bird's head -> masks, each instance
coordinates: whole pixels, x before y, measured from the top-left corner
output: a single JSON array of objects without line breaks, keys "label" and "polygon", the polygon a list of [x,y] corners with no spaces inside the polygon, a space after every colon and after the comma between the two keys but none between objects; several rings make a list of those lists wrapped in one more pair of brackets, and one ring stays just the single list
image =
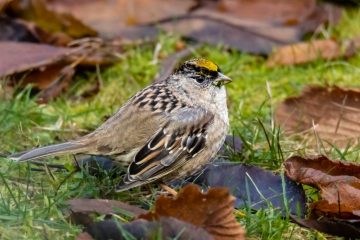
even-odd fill
[{"label": "bird's head", "polygon": [[218,65],[211,61],[206,59],[200,58],[189,60],[184,63],[177,69],[175,74],[180,75],[185,77],[196,85],[203,88],[209,87],[211,86],[220,87],[232,81],[230,78],[223,74],[221,70]]}]

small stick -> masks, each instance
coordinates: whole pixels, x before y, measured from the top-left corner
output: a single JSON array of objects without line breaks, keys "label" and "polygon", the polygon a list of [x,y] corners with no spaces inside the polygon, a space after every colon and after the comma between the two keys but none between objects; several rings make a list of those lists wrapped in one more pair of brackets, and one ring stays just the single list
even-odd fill
[{"label": "small stick", "polygon": [[175,197],[176,195],[177,197],[177,191],[165,184],[161,183],[160,186],[160,187],[171,195]]}]

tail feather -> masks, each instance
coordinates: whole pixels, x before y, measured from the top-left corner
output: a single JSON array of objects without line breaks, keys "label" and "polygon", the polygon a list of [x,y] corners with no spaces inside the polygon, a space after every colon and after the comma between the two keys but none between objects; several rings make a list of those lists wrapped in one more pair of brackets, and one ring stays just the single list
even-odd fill
[{"label": "tail feather", "polygon": [[84,152],[85,148],[87,147],[82,144],[81,144],[73,142],[68,142],[64,143],[58,144],[42,147],[24,152],[15,153],[9,156],[8,158],[13,159],[11,160],[22,162],[20,161],[25,161],[37,159],[45,157],[62,155],[63,154],[72,154]]}]

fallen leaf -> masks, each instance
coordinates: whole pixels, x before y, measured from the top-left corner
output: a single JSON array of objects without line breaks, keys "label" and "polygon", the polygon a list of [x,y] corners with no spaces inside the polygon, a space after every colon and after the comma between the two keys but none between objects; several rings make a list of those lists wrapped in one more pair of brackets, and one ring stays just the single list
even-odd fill
[{"label": "fallen leaf", "polygon": [[0,14],[3,13],[7,6],[12,0],[1,0],[0,3]]},{"label": "fallen leaf", "polygon": [[318,231],[337,236],[343,237],[349,239],[356,239],[360,238],[360,233],[359,222],[356,222],[356,224],[346,221],[324,217],[322,217],[318,219],[305,219],[299,218],[295,216],[291,216],[291,220],[297,224],[303,227],[309,228],[310,229],[314,229]]},{"label": "fallen leaf", "polygon": [[40,43],[44,43],[59,46],[65,46],[72,41],[72,38],[60,32],[52,34],[45,31],[40,28],[33,23],[18,19],[11,18],[4,16],[0,16],[0,41],[14,41]]},{"label": "fallen leaf", "polygon": [[0,16],[0,41],[20,41],[35,42],[39,42],[39,39],[35,36],[33,34],[27,27],[27,26],[22,23],[21,22],[14,19],[4,16]]},{"label": "fallen leaf", "polygon": [[[329,87],[311,86],[306,88],[299,97],[292,97],[288,98],[277,107],[275,115],[276,122],[280,125],[287,135],[301,134],[306,138],[309,145],[314,145],[319,144],[319,139],[324,147],[326,143],[340,147],[358,144],[360,135],[360,124],[358,120],[360,117],[360,90],[356,89],[345,89],[335,86]],[[312,134],[315,130],[316,135]]]},{"label": "fallen leaf", "polygon": [[50,45],[39,44],[19,42],[8,42],[0,42],[0,77],[2,77],[10,75],[28,70],[34,69],[59,62],[65,61],[68,55],[72,54],[78,50],[67,48],[50,46]]},{"label": "fallen leaf", "polygon": [[136,47],[139,43],[134,43],[132,42],[128,43],[124,43],[120,40],[114,39],[116,40],[109,40],[109,41],[98,38],[84,38],[74,41],[68,46],[79,50],[78,54],[70,55],[69,57],[71,62],[78,62],[79,65],[88,65],[92,66],[109,65],[119,61],[123,52],[123,46],[125,45],[128,47]]},{"label": "fallen leaf", "polygon": [[[223,14],[217,16],[217,18],[238,26],[246,27],[250,30],[258,33],[264,36],[284,42],[296,42],[306,33],[315,31],[321,24],[328,22],[335,25],[340,19],[341,10],[335,6],[330,4],[318,3],[314,0],[301,0],[297,1],[275,0],[255,0],[251,1],[245,0],[222,0],[209,6],[214,9]],[[215,17],[214,13],[208,13],[208,15]]]},{"label": "fallen leaf", "polygon": [[43,43],[56,46],[66,46],[72,42],[73,38],[66,34],[67,33],[59,32],[51,33],[44,30],[37,26],[36,24],[22,20],[17,20],[20,22],[24,25],[25,25],[28,30],[29,31],[37,38],[39,43]]},{"label": "fallen leaf", "polygon": [[279,65],[291,65],[305,63],[313,61],[320,59],[329,60],[334,59],[340,57],[342,53],[340,45],[336,41],[328,39],[330,40],[316,40],[304,43],[299,43],[287,46],[282,47],[276,50],[275,53],[270,56],[267,62],[267,66],[271,67]]},{"label": "fallen leaf", "polygon": [[[268,54],[275,47],[297,42],[301,40],[302,36],[306,33],[314,31],[322,24],[327,22],[336,23],[340,17],[340,11],[337,7],[327,4],[321,4],[317,5],[315,0],[290,1],[280,0],[257,0],[253,1],[239,0],[225,0],[216,2],[207,1],[204,7],[199,8],[184,16],[173,19],[164,20],[156,24],[163,29],[187,36],[198,41],[213,44],[221,44],[247,52],[261,54]],[[336,18],[329,18],[335,14]]]},{"label": "fallen leaf", "polygon": [[64,63],[55,64],[57,63],[46,66],[30,71],[25,74],[19,74],[12,77],[16,79],[21,79],[20,86],[25,86],[29,84],[33,85],[37,89],[41,90],[38,95],[37,102],[40,103],[45,103],[55,98],[67,89],[75,73],[75,69],[71,66]]},{"label": "fallen leaf", "polygon": [[[73,37],[84,36],[81,27],[82,22],[91,30],[95,29],[101,37],[110,38],[120,37],[133,40],[140,38],[152,37],[158,33],[156,27],[183,35],[201,42],[213,44],[221,44],[244,51],[253,53],[268,54],[274,47],[292,43],[299,41],[304,34],[316,30],[320,24],[327,22],[335,22],[339,17],[333,21],[329,21],[330,16],[340,16],[340,10],[332,5],[327,4],[324,8],[322,3],[317,5],[315,0],[288,1],[282,0],[273,0],[269,1],[261,0],[251,1],[239,0],[235,1],[225,0],[217,2],[208,1],[199,6],[197,1],[191,0],[182,1],[174,0],[164,2],[159,0],[136,0],[132,1],[122,0],[117,0],[110,2],[95,0],[86,0],[78,1],[58,0],[50,1],[44,4],[43,0],[22,0],[31,3],[29,9],[23,9],[15,4],[14,12],[20,12],[20,16],[26,19],[37,19],[40,12],[45,14],[46,22],[35,22],[46,30],[51,29],[52,32],[59,31],[59,25],[73,21],[72,17],[77,20],[76,24],[69,24],[79,27],[71,31],[70,26],[63,31]],[[57,18],[51,26],[47,26],[52,18]],[[75,36],[77,32],[81,33]]]},{"label": "fallen leaf", "polygon": [[345,48],[340,44],[334,40],[329,39],[325,40],[315,40],[308,42],[299,43],[282,47],[277,49],[269,58],[267,61],[267,66],[271,67],[285,65],[290,65],[301,64],[310,62],[321,59],[324,60],[331,60],[342,57],[349,57],[356,52],[352,49],[355,43],[349,42],[346,44],[349,45]]},{"label": "fallen leaf", "polygon": [[275,175],[271,172],[257,167],[243,164],[227,163],[219,162],[221,163],[216,163],[208,164],[199,175],[194,176],[194,182],[202,186],[213,187],[225,187],[229,189],[232,194],[236,197],[235,207],[238,208],[248,206],[255,210],[268,208],[270,203],[274,207],[282,211],[283,215],[286,215],[287,209],[292,214],[300,216],[304,216],[306,213],[306,203],[305,194],[302,186],[296,183],[285,176],[283,180],[280,175]]},{"label": "fallen leaf", "polygon": [[19,76],[19,80],[21,77],[21,84],[22,86],[26,86],[27,84],[31,84],[35,87],[40,90],[44,90],[48,88],[59,75],[61,71],[66,65],[66,64],[62,63],[64,64],[58,63],[60,64],[54,63],[56,64],[52,64],[38,68],[36,68],[28,73],[23,75]]},{"label": "fallen leaf", "polygon": [[0,50],[2,54],[0,56],[0,78],[5,77],[11,77],[12,81],[17,83],[19,79],[23,81],[20,87],[30,83],[42,91],[39,95],[39,102],[47,102],[57,96],[67,88],[75,73],[75,69],[78,65],[93,66],[102,66],[111,64],[120,60],[119,56],[122,52],[122,43],[118,41],[104,41],[100,39],[83,39],[72,43],[71,47],[57,47],[44,44],[40,44],[20,42],[0,42]]},{"label": "fallen leaf", "polygon": [[339,161],[329,160],[326,156],[321,156],[313,158],[304,158],[295,156],[285,160],[285,170],[288,177],[297,182],[315,187],[320,190],[321,201],[313,203],[313,211],[321,211],[323,214],[335,216],[339,218],[360,218],[360,165],[343,161]]},{"label": "fallen leaf", "polygon": [[[20,0],[18,1],[11,1],[8,5],[6,10],[10,12],[12,16],[13,15],[29,21],[34,22],[38,26],[46,31],[53,33],[62,32],[70,36],[76,38],[92,36],[96,36],[97,32],[90,27],[82,23],[81,20],[77,19],[70,14],[65,12],[59,12],[55,11],[49,7],[50,1],[40,0]],[[97,14],[99,13],[98,9],[92,12]],[[81,6],[87,6],[82,3]],[[90,14],[87,11],[86,14]]]},{"label": "fallen leaf", "polygon": [[[320,27],[325,25],[325,24],[334,26],[339,23],[341,18],[342,12],[342,8],[339,7],[333,4],[322,2],[317,1],[317,4],[312,13],[305,18],[303,18],[301,22],[296,21],[296,24],[299,24],[298,28],[302,29],[300,31],[304,34],[313,32],[318,30]],[[291,25],[291,20],[287,23]]]},{"label": "fallen leaf", "polygon": [[165,196],[159,196],[155,203],[155,207],[154,212],[150,212],[139,216],[139,218],[150,220],[158,220],[162,217],[172,217],[192,224],[205,229],[209,233],[216,239],[244,239],[245,235],[244,231],[236,220],[232,210],[234,210],[233,206],[235,198],[231,196],[226,188],[210,188],[206,193],[202,193],[199,186],[190,183],[179,191],[175,199]]},{"label": "fallen leaf", "polygon": [[173,239],[186,240],[190,239],[209,240],[213,239],[213,237],[203,229],[171,217],[160,217],[159,221],[147,221],[143,219],[139,219],[125,224],[121,224],[113,220],[108,220],[94,223],[86,227],[85,230],[88,235],[81,234],[76,238],[81,240],[80,236],[89,238],[89,235],[93,237],[89,239],[101,240],[114,239],[121,240],[130,238],[125,236],[131,236],[131,239],[157,239],[161,236],[161,239]]},{"label": "fallen leaf", "polygon": [[48,45],[19,42],[0,42],[0,49],[1,53],[0,60],[0,77],[4,77],[11,76],[12,82],[22,80],[20,86],[24,86],[28,84],[33,84],[33,86],[41,90],[38,100],[39,102],[44,103],[56,97],[63,92],[67,88],[73,77],[75,72],[74,67],[69,65],[72,61],[69,56],[76,53],[78,50],[67,48],[55,47]]},{"label": "fallen leaf", "polygon": [[[259,33],[243,27],[234,26],[210,17],[202,16],[204,15],[199,16],[193,15],[195,16],[180,19],[161,24],[160,27],[165,30],[186,36],[197,41],[216,45],[220,44],[247,52],[259,54],[259,53],[268,54],[275,46],[279,46],[288,43],[280,40],[264,36]],[[292,38],[289,42],[293,42]]]},{"label": "fallen leaf", "polygon": [[75,73],[75,68],[70,65],[71,66],[66,66],[60,70],[60,71],[57,76],[53,79],[49,79],[50,82],[51,80],[51,84],[46,88],[42,90],[38,96],[37,102],[42,103],[46,103],[58,96],[69,87],[71,81]]},{"label": "fallen leaf", "polygon": [[125,212],[130,215],[135,216],[146,213],[146,211],[138,207],[122,202],[114,200],[100,199],[73,199],[66,202],[69,204],[70,210],[74,213],[80,213],[85,214],[94,213],[111,215],[112,214],[124,213]]},{"label": "fallen leaf", "polygon": [[144,40],[149,41],[156,41],[158,35],[161,31],[158,27],[154,26],[150,26],[144,25],[146,26],[137,26],[129,27],[119,30],[119,32],[114,33],[114,38],[119,38],[123,39],[127,41],[140,41]]},{"label": "fallen leaf", "polygon": [[220,0],[215,7],[220,11],[243,18],[252,19],[259,21],[266,22],[274,24],[284,24],[291,20],[296,19],[300,22],[305,20],[315,9],[316,5],[316,0],[301,0],[297,1],[277,0],[254,0],[250,1],[246,0]]},{"label": "fallen leaf", "polygon": [[88,26],[100,33],[100,35],[107,38],[116,36],[127,27],[151,22],[155,22],[164,18],[175,17],[183,14],[196,5],[195,0],[181,0],[183,1],[173,0],[166,1],[158,0],[154,0],[150,1],[146,0],[133,0],[131,1],[125,0],[106,1],[92,0],[72,1],[64,0],[55,0],[47,3],[50,8],[59,13],[67,13],[82,21]]},{"label": "fallen leaf", "polygon": [[200,9],[193,11],[190,15],[191,18],[199,18],[207,20],[207,19],[228,25],[239,29],[245,31],[245,33],[250,33],[271,41],[283,44],[293,42],[298,42],[301,36],[300,30],[292,26],[283,26],[278,24],[274,25],[268,22],[264,22],[260,20],[244,18],[240,16],[235,16],[226,12],[216,11],[213,9],[204,8],[200,8]]}]

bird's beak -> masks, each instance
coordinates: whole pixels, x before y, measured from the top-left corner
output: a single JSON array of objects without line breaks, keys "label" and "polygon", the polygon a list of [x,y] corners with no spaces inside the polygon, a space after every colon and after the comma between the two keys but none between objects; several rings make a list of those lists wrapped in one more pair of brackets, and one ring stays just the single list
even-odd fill
[{"label": "bird's beak", "polygon": [[232,82],[232,79],[225,75],[219,72],[218,75],[218,76],[214,81],[214,85],[219,86],[221,86],[229,83]]}]

